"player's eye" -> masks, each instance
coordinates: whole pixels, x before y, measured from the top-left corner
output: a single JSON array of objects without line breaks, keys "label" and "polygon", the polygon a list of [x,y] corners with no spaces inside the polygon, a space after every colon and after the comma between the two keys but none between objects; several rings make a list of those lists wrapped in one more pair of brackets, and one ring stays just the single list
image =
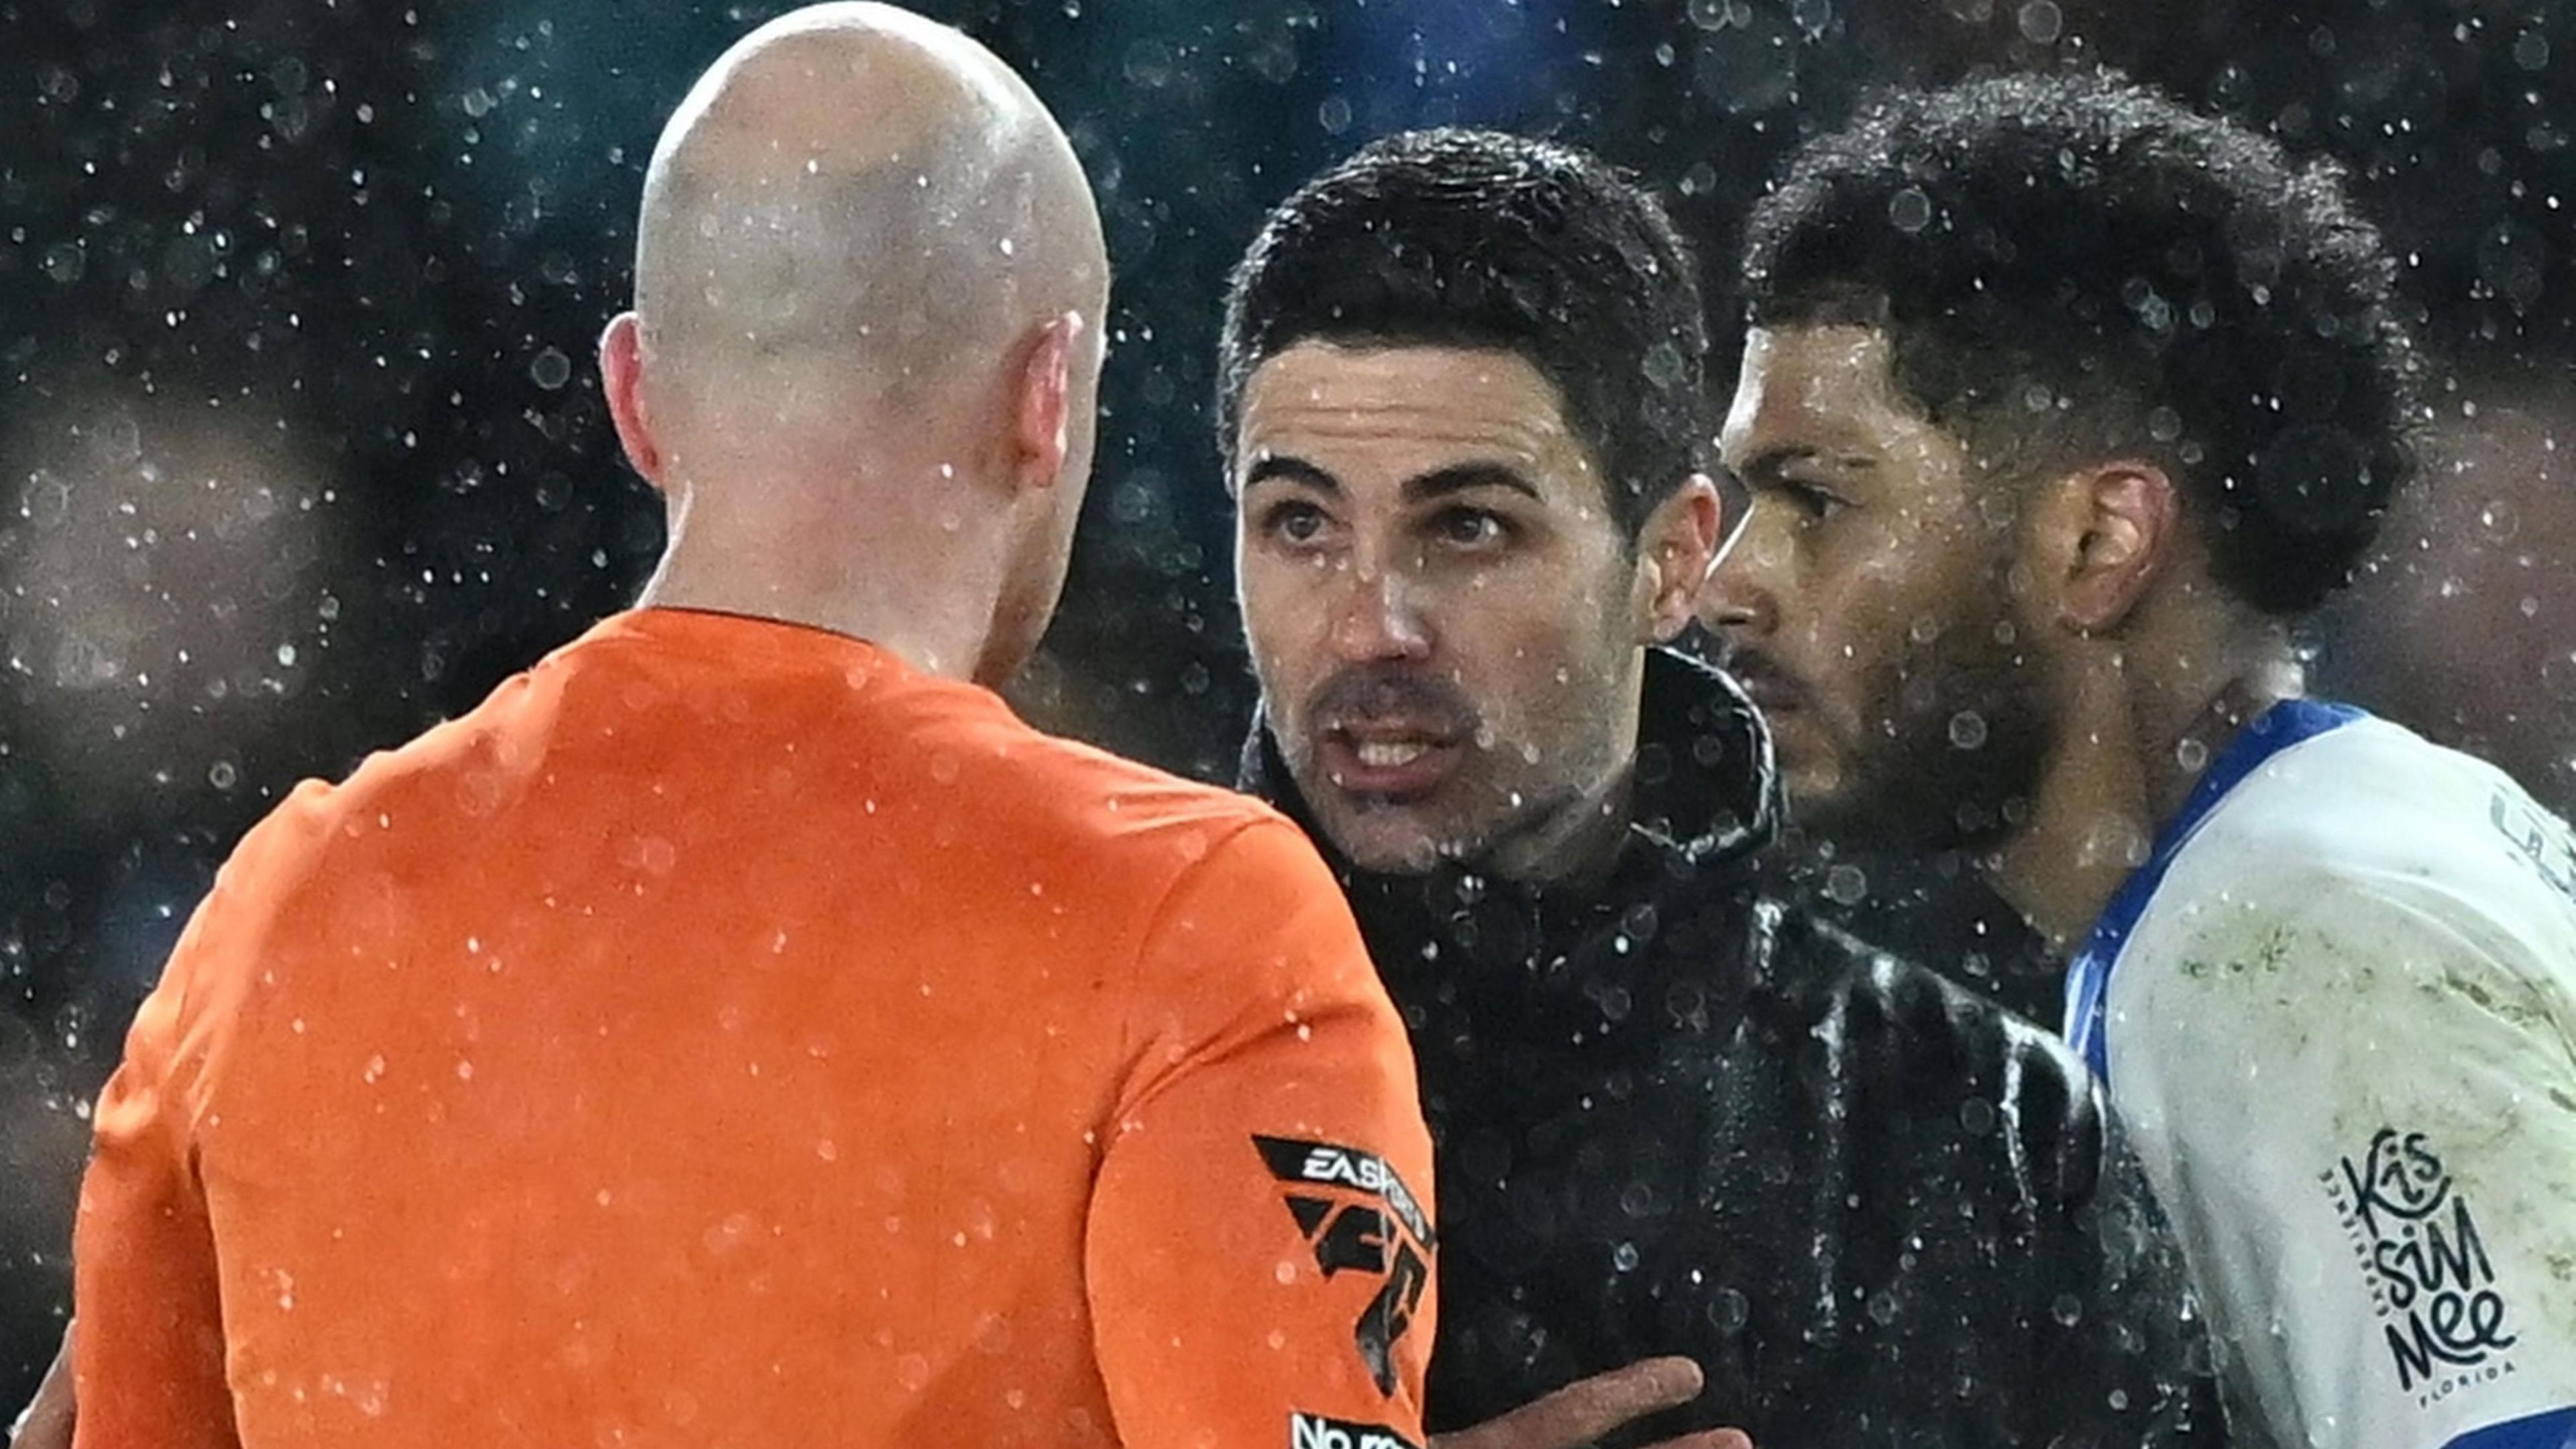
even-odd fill
[{"label": "player's eye", "polygon": [[1792,507],[1802,519],[1812,522],[1820,522],[1832,517],[1850,506],[1847,500],[1821,485],[1795,479],[1782,479],[1771,491]]},{"label": "player's eye", "polygon": [[1509,542],[1514,533],[1513,525],[1501,515],[1488,510],[1462,507],[1443,510],[1432,521],[1432,534],[1443,545],[1462,550],[1491,550]]}]

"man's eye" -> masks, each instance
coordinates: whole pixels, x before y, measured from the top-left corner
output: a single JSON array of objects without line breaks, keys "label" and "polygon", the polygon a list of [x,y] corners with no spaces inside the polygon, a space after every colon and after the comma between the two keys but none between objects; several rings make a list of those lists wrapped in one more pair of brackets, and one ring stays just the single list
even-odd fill
[{"label": "man's eye", "polygon": [[1455,547],[1472,549],[1489,548],[1509,541],[1513,526],[1499,515],[1484,510],[1459,508],[1444,511],[1434,521],[1434,532],[1441,542]]},{"label": "man's eye", "polygon": [[1823,521],[1849,506],[1846,500],[1834,493],[1819,486],[1794,480],[1782,480],[1774,491],[1794,508],[1803,517],[1811,521]]},{"label": "man's eye", "polygon": [[1292,501],[1273,506],[1263,515],[1262,526],[1266,533],[1293,544],[1311,543],[1322,535],[1327,522],[1325,514],[1312,504]]}]

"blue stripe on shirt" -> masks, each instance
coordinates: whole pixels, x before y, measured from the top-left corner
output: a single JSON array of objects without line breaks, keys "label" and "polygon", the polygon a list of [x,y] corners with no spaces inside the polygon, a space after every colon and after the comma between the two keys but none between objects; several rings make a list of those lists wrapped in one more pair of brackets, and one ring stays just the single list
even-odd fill
[{"label": "blue stripe on shirt", "polygon": [[2279,752],[2367,715],[2351,706],[2294,698],[2273,705],[2244,729],[2214,759],[2180,811],[2161,828],[2148,860],[2133,871],[2113,898],[2067,970],[2064,1034],[2100,1078],[2108,1080],[2106,1030],[2107,993],[2113,965],[2176,857],[2202,823],[2228,793]]},{"label": "blue stripe on shirt", "polygon": [[2576,1449],[2576,1405],[2473,1430],[2451,1439],[2444,1449]]}]

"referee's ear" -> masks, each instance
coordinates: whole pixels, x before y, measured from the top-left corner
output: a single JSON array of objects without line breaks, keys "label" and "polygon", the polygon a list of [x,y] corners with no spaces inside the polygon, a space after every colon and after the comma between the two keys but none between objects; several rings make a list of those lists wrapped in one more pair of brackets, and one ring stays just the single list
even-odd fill
[{"label": "referee's ear", "polygon": [[637,472],[659,490],[663,485],[664,459],[644,403],[642,385],[644,365],[640,321],[636,313],[630,310],[615,317],[602,335],[599,351],[604,395],[622,447]]}]

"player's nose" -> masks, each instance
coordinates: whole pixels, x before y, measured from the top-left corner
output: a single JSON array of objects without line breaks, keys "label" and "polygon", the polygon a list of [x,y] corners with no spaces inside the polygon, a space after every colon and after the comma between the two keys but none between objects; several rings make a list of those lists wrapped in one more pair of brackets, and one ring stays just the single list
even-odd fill
[{"label": "player's nose", "polygon": [[1696,612],[1702,625],[1724,638],[1766,636],[1775,631],[1779,623],[1778,578],[1781,544],[1764,525],[1761,509],[1751,512],[1739,537],[1702,586],[1696,599]]}]

